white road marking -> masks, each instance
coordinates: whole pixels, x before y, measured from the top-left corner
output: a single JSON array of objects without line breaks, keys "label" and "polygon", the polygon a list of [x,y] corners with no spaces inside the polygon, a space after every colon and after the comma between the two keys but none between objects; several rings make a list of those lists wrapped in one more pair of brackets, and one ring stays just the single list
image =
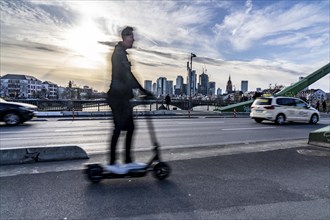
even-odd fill
[{"label": "white road marking", "polygon": [[277,127],[253,127],[251,128],[234,128],[222,129],[220,130],[227,131],[234,131],[238,130],[236,131],[243,130],[254,130],[269,129],[273,129]]}]

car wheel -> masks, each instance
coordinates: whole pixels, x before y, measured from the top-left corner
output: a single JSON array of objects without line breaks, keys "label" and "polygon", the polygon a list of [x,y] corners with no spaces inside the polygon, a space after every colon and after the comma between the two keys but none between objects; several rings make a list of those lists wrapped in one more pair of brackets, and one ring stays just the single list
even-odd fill
[{"label": "car wheel", "polygon": [[311,117],[310,122],[312,124],[317,124],[317,123],[319,120],[319,118],[317,114],[313,114]]},{"label": "car wheel", "polygon": [[284,114],[280,114],[276,116],[275,123],[279,125],[280,125],[284,124],[285,120],[286,119]]},{"label": "car wheel", "polygon": [[258,118],[254,119],[256,121],[254,122],[261,123],[262,123],[263,119]]},{"label": "car wheel", "polygon": [[17,113],[9,112],[11,113],[7,113],[4,117],[4,122],[8,125],[16,125],[20,123],[21,121],[20,117]]}]

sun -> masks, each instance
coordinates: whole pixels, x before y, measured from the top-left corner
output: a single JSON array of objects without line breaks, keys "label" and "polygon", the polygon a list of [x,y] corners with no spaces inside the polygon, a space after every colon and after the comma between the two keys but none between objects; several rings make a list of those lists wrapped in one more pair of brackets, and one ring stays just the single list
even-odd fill
[{"label": "sun", "polygon": [[97,42],[105,38],[105,36],[98,27],[98,25],[90,19],[86,19],[78,26],[68,31],[65,35],[66,48],[72,51],[72,57],[73,57],[70,61],[71,64],[82,68],[96,68],[100,66],[100,65],[104,65],[104,59],[105,59],[104,55],[107,51],[107,48]]}]

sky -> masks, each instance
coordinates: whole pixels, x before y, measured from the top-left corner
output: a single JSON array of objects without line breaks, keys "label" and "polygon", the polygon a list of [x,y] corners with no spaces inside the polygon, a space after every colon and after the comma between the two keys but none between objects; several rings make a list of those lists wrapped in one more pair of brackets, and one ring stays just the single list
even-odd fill
[{"label": "sky", "polygon": [[[61,86],[67,86],[70,79],[79,86],[87,85],[99,91],[106,91],[111,81],[111,66],[110,57],[116,43],[121,40],[120,33],[125,26],[134,26],[135,43],[133,48],[128,50],[133,72],[143,86],[144,79],[155,81],[161,76],[174,81],[179,74],[184,77],[186,83],[188,61],[191,53],[197,54],[192,64],[198,75],[204,71],[216,83],[216,87],[225,90],[229,75],[236,90],[240,89],[242,80],[248,80],[250,92],[258,88],[264,89],[276,85],[288,86],[298,81],[300,76],[306,76],[329,63],[330,59],[330,0],[227,0],[192,0],[162,1],[130,0],[126,1],[112,0],[108,1],[64,0],[0,0],[1,20],[1,76],[8,74],[24,74],[34,76],[43,81],[50,81]],[[309,87],[330,92],[330,73]]]}]

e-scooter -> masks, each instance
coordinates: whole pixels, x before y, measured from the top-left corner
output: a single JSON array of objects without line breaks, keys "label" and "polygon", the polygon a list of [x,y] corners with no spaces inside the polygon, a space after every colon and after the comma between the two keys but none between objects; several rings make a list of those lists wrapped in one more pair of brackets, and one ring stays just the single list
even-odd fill
[{"label": "e-scooter", "polygon": [[164,180],[170,175],[171,169],[169,165],[161,160],[160,151],[159,149],[160,147],[156,138],[155,132],[152,120],[150,118],[145,121],[147,121],[148,129],[150,133],[150,137],[154,147],[153,150],[153,155],[149,162],[148,162],[144,168],[136,169],[129,169],[127,173],[123,174],[117,174],[106,170],[101,164],[97,163],[91,164],[87,164],[84,171],[88,179],[93,183],[97,183],[104,179],[126,178],[130,178],[145,177],[148,172],[152,172],[154,177],[160,180]]}]

